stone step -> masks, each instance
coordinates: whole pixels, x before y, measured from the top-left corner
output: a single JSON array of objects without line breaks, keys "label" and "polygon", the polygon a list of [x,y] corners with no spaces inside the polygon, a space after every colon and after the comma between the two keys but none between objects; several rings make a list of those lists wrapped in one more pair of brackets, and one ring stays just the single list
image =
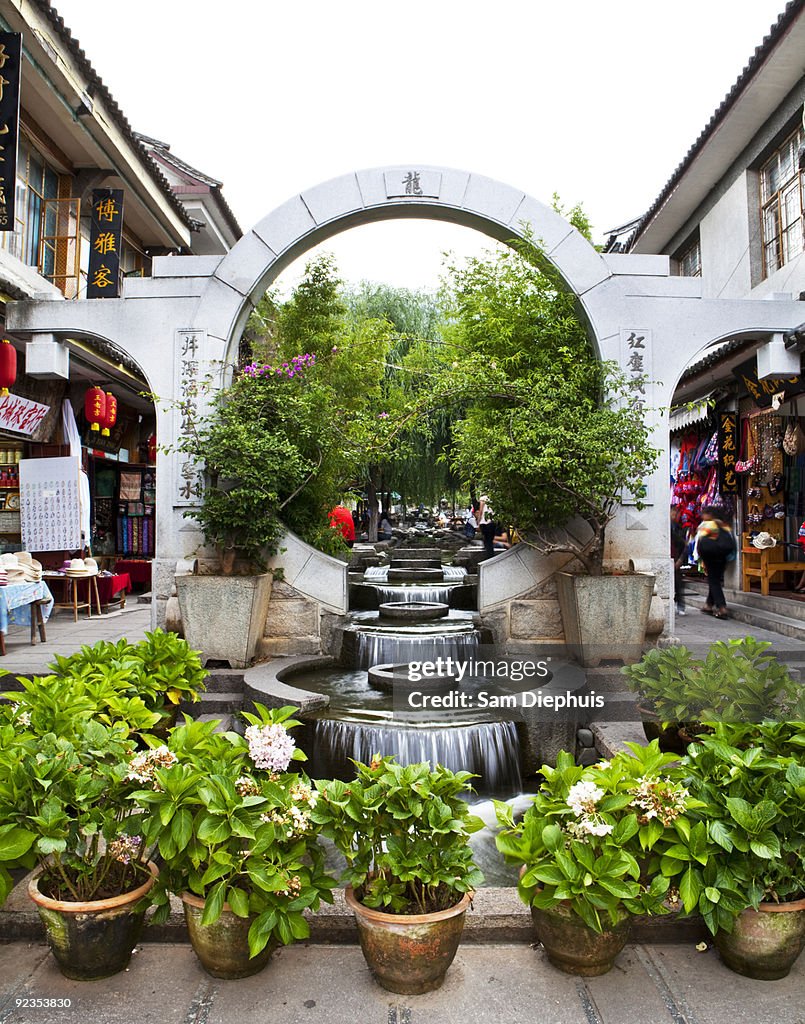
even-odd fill
[{"label": "stone step", "polygon": [[[480,887],[473,896],[473,911],[468,915],[462,938],[463,943],[513,943],[534,944],[535,938],[530,911],[519,899],[516,888]],[[25,875],[16,885],[0,912],[0,941],[42,942],[45,935],[39,915],[27,894],[29,875]],[[303,912],[310,924],[310,936],[307,942],[314,944],[358,944],[358,936],[353,912],[346,905],[343,888],[333,891],[333,905],[323,904],[317,913]],[[700,918],[681,919],[673,915],[650,918],[636,917],[633,922],[630,941],[660,944],[698,941],[707,937]],[[185,943],[189,941],[181,902],[176,896],[170,896],[170,917],[161,925],[146,925],[141,942]]]},{"label": "stone step", "polygon": [[223,715],[221,716],[209,713],[205,713],[197,716],[195,716],[197,721],[202,722],[216,721],[219,723],[214,732],[221,733],[231,731],[234,723],[232,715]]},{"label": "stone step", "polygon": [[152,592],[145,592],[147,593],[136,594],[136,603],[141,604],[145,604],[150,605],[152,602]]},{"label": "stone step", "polygon": [[[736,592],[731,593],[725,592],[731,617],[736,621],[767,630],[796,641],[805,641],[805,621],[799,618],[765,609],[761,610],[752,604],[745,603],[743,599],[746,595]],[[689,588],[686,598],[686,604],[697,610],[703,606],[705,599],[704,594],[694,593]],[[805,660],[805,651],[800,652],[793,649],[786,653],[786,660]]]},{"label": "stone step", "polygon": [[206,681],[206,693],[231,693],[243,691],[244,677],[242,669],[227,669],[217,668],[209,671]]},{"label": "stone step", "polygon": [[210,715],[218,717],[240,711],[243,703],[243,690],[239,692],[219,692],[201,695],[201,700],[195,703],[187,702],[182,702],[179,707],[181,712],[185,712],[195,719],[203,715]]}]

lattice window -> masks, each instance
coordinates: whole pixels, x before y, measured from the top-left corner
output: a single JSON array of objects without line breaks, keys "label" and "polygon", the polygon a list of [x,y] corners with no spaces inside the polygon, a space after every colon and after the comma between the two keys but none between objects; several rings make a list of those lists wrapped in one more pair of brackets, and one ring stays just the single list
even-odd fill
[{"label": "lattice window", "polygon": [[798,166],[799,150],[803,142],[803,131],[799,129],[794,132],[761,169],[761,223],[763,246],[763,276],[768,276],[803,252],[803,175]]},{"label": "lattice window", "polygon": [[702,276],[701,248],[699,239],[696,239],[679,257],[679,272],[681,276],[698,277]]}]

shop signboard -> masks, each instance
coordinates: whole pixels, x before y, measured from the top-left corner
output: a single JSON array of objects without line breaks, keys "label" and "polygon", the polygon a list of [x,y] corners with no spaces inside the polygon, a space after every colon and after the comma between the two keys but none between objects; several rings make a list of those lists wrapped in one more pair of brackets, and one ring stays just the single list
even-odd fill
[{"label": "shop signboard", "polygon": [[738,493],[738,477],[735,468],[738,450],[737,425],[737,414],[733,412],[720,412],[717,417],[718,425],[718,456],[719,490],[722,495]]},{"label": "shop signboard", "polygon": [[15,231],[15,205],[20,89],[21,51],[21,33],[0,32],[0,231]]},{"label": "shop signboard", "polygon": [[31,436],[40,425],[49,411],[50,406],[10,393],[0,398],[0,431],[11,431]]},{"label": "shop signboard", "polygon": [[79,491],[80,460],[76,456],[59,458],[23,459],[20,463],[20,490],[21,536],[24,551],[45,551],[78,550],[81,546],[81,511]]},{"label": "shop signboard", "polygon": [[785,402],[792,398],[805,392],[805,376],[801,375],[796,377],[758,379],[756,358],[753,357],[731,370],[745,391],[751,396],[759,408],[771,408],[774,395],[782,395],[781,401]]},{"label": "shop signboard", "polygon": [[116,298],[119,294],[119,273],[122,242],[123,212],[123,189],[97,189],[92,191],[90,237],[90,252],[87,282],[87,298]]}]

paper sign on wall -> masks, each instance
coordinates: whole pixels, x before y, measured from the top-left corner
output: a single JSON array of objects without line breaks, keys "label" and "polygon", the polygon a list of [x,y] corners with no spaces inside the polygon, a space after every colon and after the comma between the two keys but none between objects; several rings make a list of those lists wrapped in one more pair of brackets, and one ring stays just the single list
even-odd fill
[{"label": "paper sign on wall", "polygon": [[81,516],[79,492],[80,460],[76,457],[21,460],[19,466],[20,474],[21,534],[23,548],[31,552],[78,550],[81,546]]}]

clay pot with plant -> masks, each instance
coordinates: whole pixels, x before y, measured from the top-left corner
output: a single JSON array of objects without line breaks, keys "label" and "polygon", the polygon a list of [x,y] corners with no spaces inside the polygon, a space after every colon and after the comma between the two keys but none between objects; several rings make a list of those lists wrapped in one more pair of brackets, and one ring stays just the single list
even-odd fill
[{"label": "clay pot with plant", "polygon": [[346,859],[347,903],[355,914],[361,947],[372,974],[381,986],[392,992],[410,994],[426,992],[440,987],[457,950],[473,891],[484,880],[473,859],[468,837],[484,825],[480,819],[470,814],[464,795],[470,791],[471,774],[424,763],[402,767],[391,757],[377,756],[368,765],[355,761],[356,777],[352,782],[316,781],[318,797],[312,816],[324,836],[330,838]]}]

